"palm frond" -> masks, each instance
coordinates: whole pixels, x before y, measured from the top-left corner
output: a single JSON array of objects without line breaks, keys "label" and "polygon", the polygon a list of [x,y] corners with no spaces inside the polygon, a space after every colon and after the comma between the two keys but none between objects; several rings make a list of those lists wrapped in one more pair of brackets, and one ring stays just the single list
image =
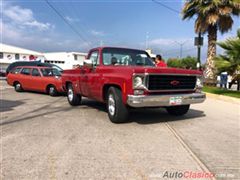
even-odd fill
[{"label": "palm frond", "polygon": [[228,32],[231,28],[233,24],[233,20],[231,16],[220,16],[218,23],[218,27],[221,33],[223,33]]}]

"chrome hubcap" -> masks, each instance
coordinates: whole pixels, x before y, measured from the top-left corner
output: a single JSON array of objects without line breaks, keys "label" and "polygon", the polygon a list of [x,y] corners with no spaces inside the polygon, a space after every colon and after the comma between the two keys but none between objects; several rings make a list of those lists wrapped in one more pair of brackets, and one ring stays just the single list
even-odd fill
[{"label": "chrome hubcap", "polygon": [[16,88],[19,89],[21,88],[21,85],[20,84],[16,84]]},{"label": "chrome hubcap", "polygon": [[73,90],[72,89],[68,89],[68,97],[69,101],[72,101],[73,99]]},{"label": "chrome hubcap", "polygon": [[112,114],[112,117],[115,113],[115,102],[114,98],[112,94],[110,94],[108,100],[108,110],[111,116]]},{"label": "chrome hubcap", "polygon": [[54,93],[54,89],[55,91],[54,87],[50,87],[49,91],[51,92],[49,93]]}]

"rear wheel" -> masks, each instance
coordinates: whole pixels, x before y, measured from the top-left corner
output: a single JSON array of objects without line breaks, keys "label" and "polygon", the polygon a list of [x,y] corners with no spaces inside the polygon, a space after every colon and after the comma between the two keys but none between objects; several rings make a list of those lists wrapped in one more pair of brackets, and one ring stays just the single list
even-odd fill
[{"label": "rear wheel", "polygon": [[69,84],[67,87],[67,98],[70,105],[75,106],[80,105],[81,103],[81,95],[77,94],[74,93],[74,90],[72,84]]},{"label": "rear wheel", "polygon": [[18,92],[22,92],[23,90],[22,85],[18,82],[17,81],[14,85],[15,91]]},{"label": "rear wheel", "polygon": [[48,88],[48,94],[51,96],[57,96],[58,93],[56,87],[52,85],[51,84]]},{"label": "rear wheel", "polygon": [[183,115],[187,113],[190,107],[190,105],[181,105],[179,106],[174,106],[168,107],[166,108],[168,113],[175,116],[179,116]]},{"label": "rear wheel", "polygon": [[107,108],[109,119],[114,123],[122,123],[127,122],[129,113],[128,110],[128,109],[124,103],[123,104],[122,98],[122,94],[120,89],[114,87],[110,87],[108,91],[107,100]]}]

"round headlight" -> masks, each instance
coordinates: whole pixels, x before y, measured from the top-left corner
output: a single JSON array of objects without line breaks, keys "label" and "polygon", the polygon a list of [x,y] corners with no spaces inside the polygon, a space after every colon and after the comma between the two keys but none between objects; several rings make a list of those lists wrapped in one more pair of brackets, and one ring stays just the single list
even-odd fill
[{"label": "round headlight", "polygon": [[142,84],[143,86],[143,81],[141,77],[138,76],[134,78],[134,87],[136,88],[141,86]]}]

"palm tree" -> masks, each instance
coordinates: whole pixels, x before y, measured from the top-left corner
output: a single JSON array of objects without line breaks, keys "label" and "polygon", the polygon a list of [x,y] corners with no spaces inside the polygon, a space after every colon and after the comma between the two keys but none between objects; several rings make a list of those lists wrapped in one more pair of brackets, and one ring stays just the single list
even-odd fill
[{"label": "palm tree", "polygon": [[222,34],[230,30],[233,24],[232,15],[239,16],[240,14],[240,0],[187,0],[183,8],[182,12],[184,20],[193,18],[196,14],[195,27],[195,33],[208,33],[208,47],[206,67],[205,74],[206,74],[206,78],[211,79],[215,79],[214,73],[215,67],[213,59],[216,55],[216,49],[217,33],[218,29]]},{"label": "palm tree", "polygon": [[215,64],[219,72],[223,72],[224,71],[228,72],[228,74],[232,76],[232,80],[238,82],[238,91],[240,88],[240,46],[240,28],[237,33],[237,37],[235,38],[230,38],[228,39],[224,42],[217,43],[220,47],[224,49],[225,51],[224,55],[220,55],[214,58]]}]

